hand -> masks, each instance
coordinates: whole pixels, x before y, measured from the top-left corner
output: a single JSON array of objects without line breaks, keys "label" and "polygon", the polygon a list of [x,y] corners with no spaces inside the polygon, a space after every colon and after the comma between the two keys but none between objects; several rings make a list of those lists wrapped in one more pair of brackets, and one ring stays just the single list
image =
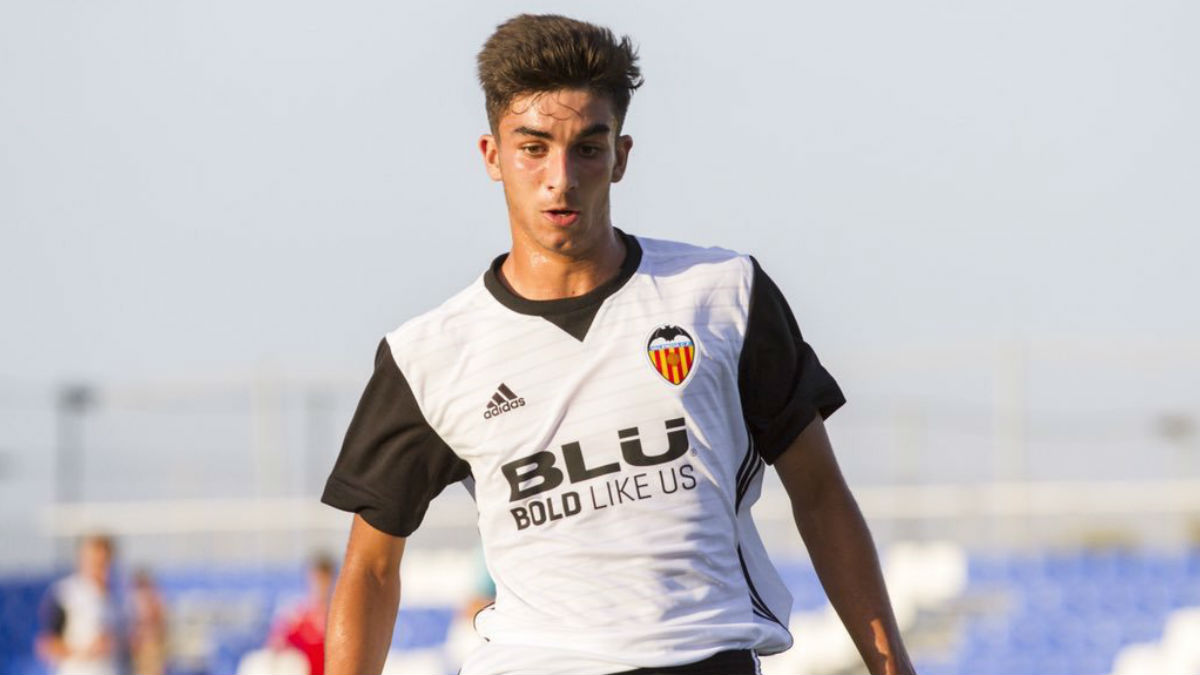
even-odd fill
[{"label": "hand", "polygon": [[110,656],[114,650],[114,641],[109,633],[103,633],[94,640],[80,652],[80,655],[86,658],[94,658]]}]

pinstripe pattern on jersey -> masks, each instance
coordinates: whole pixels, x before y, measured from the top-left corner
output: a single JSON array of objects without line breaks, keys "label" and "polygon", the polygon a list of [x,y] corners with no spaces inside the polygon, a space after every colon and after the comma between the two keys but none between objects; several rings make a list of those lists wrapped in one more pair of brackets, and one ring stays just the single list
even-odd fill
[{"label": "pinstripe pattern on jersey", "polygon": [[[411,321],[389,335],[393,356],[410,384],[422,414],[457,454],[471,465],[485,554],[498,586],[497,605],[478,617],[479,632],[490,640],[462,672],[600,673],[619,671],[611,657],[680,663],[695,657],[701,649],[750,647],[770,654],[787,648],[792,639],[777,617],[787,615],[789,599],[752,527],[737,516],[755,502],[763,466],[745,428],[737,388],[738,359],[746,330],[753,268],[748,258],[726,251],[641,239],[645,257],[636,274],[600,306],[583,341],[538,316],[518,314],[500,305],[479,282],[434,311]],[[500,466],[533,454],[552,457],[557,487],[516,502]],[[622,444],[640,443],[646,456],[662,456],[674,429],[663,422],[685,417],[689,452],[668,464],[645,467],[626,463]],[[567,492],[576,492],[584,510],[541,527],[516,528],[510,509],[554,502],[561,509]],[[527,404],[488,421],[479,410],[497,394],[507,400],[518,391]],[[608,501],[624,480],[630,493],[637,474],[653,496],[621,503]],[[648,336],[662,326],[679,327],[689,339],[658,338],[658,351]],[[567,470],[567,444],[587,470]],[[594,631],[598,621],[617,630]],[[621,467],[589,476],[590,469]],[[683,488],[685,474],[695,488]]]}]

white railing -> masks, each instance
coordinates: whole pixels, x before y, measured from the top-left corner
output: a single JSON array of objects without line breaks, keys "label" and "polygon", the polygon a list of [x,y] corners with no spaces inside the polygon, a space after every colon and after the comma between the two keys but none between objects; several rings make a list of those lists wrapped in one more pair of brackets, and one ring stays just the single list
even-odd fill
[{"label": "white railing", "polygon": [[[936,521],[989,518],[1178,514],[1183,515],[1200,513],[1200,480],[1162,481],[1048,482],[887,486],[862,486],[853,490],[866,517],[873,522],[902,521]],[[349,515],[319,503],[315,498],[249,499],[190,499],[52,504],[43,509],[40,528],[45,536],[72,537],[98,530],[120,535],[327,530],[345,531]],[[475,506],[466,493],[453,488],[430,508],[421,529],[475,528]],[[791,518],[785,493],[770,485],[753,511],[758,522]]]}]

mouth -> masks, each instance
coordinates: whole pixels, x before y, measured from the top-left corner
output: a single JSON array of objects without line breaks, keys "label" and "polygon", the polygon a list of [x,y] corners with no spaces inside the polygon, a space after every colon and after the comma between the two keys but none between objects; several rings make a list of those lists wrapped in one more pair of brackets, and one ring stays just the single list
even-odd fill
[{"label": "mouth", "polygon": [[562,208],[564,209],[547,209],[542,211],[543,215],[554,224],[563,227],[568,226],[576,222],[580,214],[578,210]]}]

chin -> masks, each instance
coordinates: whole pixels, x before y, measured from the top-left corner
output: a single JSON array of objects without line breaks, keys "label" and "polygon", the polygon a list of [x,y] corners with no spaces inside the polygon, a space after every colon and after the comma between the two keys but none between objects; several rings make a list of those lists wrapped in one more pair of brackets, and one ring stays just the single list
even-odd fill
[{"label": "chin", "polygon": [[[584,222],[578,222],[566,227],[562,227],[546,224],[540,224],[540,226],[529,231],[537,243],[547,249],[567,253],[579,248],[581,244],[585,245],[589,229]],[[540,212],[537,218],[541,218]]]}]

